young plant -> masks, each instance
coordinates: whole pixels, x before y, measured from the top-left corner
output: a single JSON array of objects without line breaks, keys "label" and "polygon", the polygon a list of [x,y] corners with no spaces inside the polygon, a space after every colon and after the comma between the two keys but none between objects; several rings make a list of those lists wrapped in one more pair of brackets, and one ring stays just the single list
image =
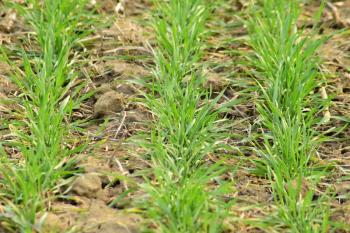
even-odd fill
[{"label": "young plant", "polygon": [[[209,93],[201,89],[203,79],[199,63],[201,56],[202,43],[201,39],[205,32],[205,24],[209,8],[205,1],[199,0],[172,0],[170,1],[155,1],[156,15],[154,22],[158,45],[155,55],[156,63],[153,82],[150,87],[151,93],[145,96],[147,106],[156,118],[150,137],[143,146],[147,149],[152,161],[155,174],[156,185],[154,187],[150,182],[143,186],[146,192],[150,195],[149,216],[155,220],[161,232],[220,232],[225,211],[218,206],[219,198],[206,190],[206,185],[215,177],[222,173],[222,170],[211,169],[209,164],[205,164],[205,157],[219,148],[222,140],[226,138],[225,131],[225,121],[219,119],[219,114],[225,111],[225,106],[220,106],[218,102],[222,94],[211,100]],[[211,226],[209,225],[218,219],[217,225]],[[204,172],[206,168],[214,174]]]},{"label": "young plant", "polygon": [[261,11],[254,10],[250,19],[247,24],[250,35],[250,43],[255,53],[255,57],[251,60],[255,68],[263,99],[258,105],[258,109],[263,124],[269,131],[270,137],[265,137],[266,150],[275,150],[268,153],[273,155],[266,160],[283,160],[286,164],[284,170],[287,177],[292,178],[302,172],[306,172],[310,157],[314,153],[320,140],[314,140],[317,133],[313,128],[320,120],[315,116],[322,108],[322,104],[316,96],[310,95],[320,84],[318,68],[318,60],[316,56],[316,51],[324,42],[326,38],[316,39],[313,31],[305,35],[303,30],[298,30],[296,24],[300,14],[299,1],[286,1],[264,0]]},{"label": "young plant", "polygon": [[[273,189],[276,202],[279,207],[280,216],[293,232],[320,232],[320,228],[315,225],[319,218],[327,225],[327,210],[323,207],[321,212],[315,209],[315,205],[312,201],[313,192],[309,191],[305,197],[299,199],[299,194],[305,177],[315,175],[310,163],[311,159],[315,154],[322,138],[315,128],[322,121],[316,116],[322,109],[323,105],[316,95],[312,94],[321,83],[318,60],[316,54],[317,49],[324,43],[327,38],[316,38],[316,27],[309,32],[298,29],[297,23],[300,15],[299,1],[279,0],[263,0],[261,9],[252,8],[250,17],[247,23],[249,34],[249,43],[254,51],[254,55],[250,60],[256,69],[255,73],[262,97],[257,106],[263,128],[263,148],[257,151],[262,160],[256,161],[258,169],[268,175],[273,184]],[[322,232],[328,227],[322,224]],[[294,186],[289,185],[295,182]]]},{"label": "young plant", "polygon": [[155,167],[154,172],[157,182],[156,186],[149,183],[142,185],[143,189],[149,194],[152,205],[146,206],[149,219],[157,225],[159,232],[170,233],[189,233],[206,232],[211,233],[222,232],[223,228],[223,222],[228,213],[227,212],[228,207],[233,203],[230,202],[226,203],[221,200],[223,195],[230,191],[228,185],[223,185],[218,188],[213,190],[208,187],[208,182],[220,175],[223,171],[218,165],[208,168],[203,167],[195,171],[190,178],[184,179],[180,182],[176,179],[162,167]]},{"label": "young plant", "polygon": [[315,185],[319,178],[310,182],[300,175],[293,180],[285,181],[281,175],[281,173],[276,172],[270,179],[275,181],[272,188],[275,195],[276,201],[278,208],[277,212],[278,214],[278,219],[283,221],[284,225],[290,228],[291,232],[300,233],[304,232],[307,233],[324,233],[329,232],[331,224],[330,217],[330,208],[329,204],[330,198],[326,195],[321,195],[318,199],[314,200],[315,192]]},{"label": "young plant", "polygon": [[77,78],[77,74],[73,67],[72,48],[79,37],[75,31],[84,11],[83,1],[60,0],[56,1],[27,0],[33,8],[24,8],[18,5],[14,5],[23,15],[28,24],[32,25],[35,32],[34,44],[38,45],[39,51],[29,52],[22,52],[23,68],[16,65],[5,56],[4,57],[13,67],[12,81],[17,84],[22,93],[18,101],[22,107],[21,112],[24,120],[12,120],[11,125],[11,130],[16,139],[11,144],[20,152],[21,158],[17,159],[9,158],[3,153],[0,169],[2,175],[1,184],[2,188],[1,199],[6,203],[5,214],[1,216],[3,220],[10,222],[9,226],[24,232],[32,232],[40,229],[38,218],[38,212],[44,210],[46,201],[50,201],[49,191],[53,191],[63,177],[72,173],[72,163],[69,159],[72,154],[80,151],[84,148],[84,144],[73,149],[69,148],[66,141],[70,128],[68,122],[74,108],[80,104],[76,96],[81,86],[76,87],[72,92],[72,87]]}]

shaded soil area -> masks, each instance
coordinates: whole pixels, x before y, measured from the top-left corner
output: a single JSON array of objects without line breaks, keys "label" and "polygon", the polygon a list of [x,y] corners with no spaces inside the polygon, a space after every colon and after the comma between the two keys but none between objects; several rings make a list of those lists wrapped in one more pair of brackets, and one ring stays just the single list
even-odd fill
[{"label": "shaded soil area", "polygon": [[[106,27],[96,29],[94,33],[84,40],[84,49],[81,58],[84,65],[81,71],[81,78],[89,81],[83,92],[95,92],[73,115],[75,120],[88,120],[84,126],[85,131],[82,135],[72,134],[72,144],[88,138],[89,146],[85,153],[77,156],[79,160],[77,167],[81,172],[75,177],[71,177],[61,189],[57,199],[48,206],[47,220],[44,226],[44,232],[57,232],[110,233],[114,232],[125,233],[141,232],[145,224],[145,218],[142,214],[142,202],[148,197],[138,188],[144,176],[151,177],[150,163],[142,155],[142,151],[132,140],[140,131],[147,131],[152,120],[152,116],[143,105],[140,99],[145,90],[137,83],[148,82],[152,77],[154,35],[150,26],[151,1],[136,0],[128,1],[97,0],[96,4],[100,5],[98,12],[106,22]],[[235,185],[232,195],[238,202],[231,209],[231,217],[226,220],[226,232],[284,232],[267,223],[269,218],[275,211],[269,180],[251,175],[252,161],[255,156],[250,139],[258,137],[259,130],[257,126],[258,118],[254,103],[258,97],[257,92],[249,67],[244,63],[245,54],[251,50],[246,44],[246,31],[240,19],[246,17],[247,1],[235,0],[227,0],[215,9],[208,25],[210,31],[203,62],[207,70],[207,81],[203,88],[211,88],[215,92],[226,90],[222,102],[243,98],[242,102],[234,107],[228,117],[237,123],[232,128],[232,134],[237,135],[236,139],[228,141],[228,145],[239,149],[232,152],[220,152],[207,158],[209,162],[214,162],[224,157],[227,165],[237,168],[234,172],[226,174],[225,179],[231,180]],[[350,225],[350,175],[350,128],[346,126],[350,115],[350,0],[327,2],[321,21],[322,34],[335,34],[322,48],[319,53],[324,62],[321,68],[325,72],[324,85],[327,95],[333,99],[329,109],[330,121],[324,125],[324,131],[333,129],[328,134],[333,140],[323,144],[316,156],[317,163],[321,164],[330,163],[334,165],[331,176],[321,182],[318,187],[320,193],[330,187],[334,192],[336,197],[332,203],[333,219]],[[0,141],[11,140],[10,119],[22,117],[14,114],[14,109],[19,108],[12,100],[20,94],[17,88],[7,78],[10,67],[0,62],[0,121],[4,122],[0,127]],[[29,32],[15,11],[0,7],[0,44],[13,49],[24,46],[24,39]],[[303,19],[304,25],[312,25],[311,17],[320,4],[316,3],[306,5]],[[14,148],[5,148],[10,156],[20,156]],[[344,228],[341,232],[350,232]]]}]

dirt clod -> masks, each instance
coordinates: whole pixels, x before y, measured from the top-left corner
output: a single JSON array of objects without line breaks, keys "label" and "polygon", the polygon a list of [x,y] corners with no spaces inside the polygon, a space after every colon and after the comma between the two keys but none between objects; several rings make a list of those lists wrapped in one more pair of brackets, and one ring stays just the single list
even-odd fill
[{"label": "dirt clod", "polygon": [[139,232],[137,228],[137,219],[131,216],[123,215],[117,212],[113,209],[106,207],[104,203],[100,201],[96,200],[91,203],[90,210],[85,219],[86,225],[82,232],[85,233],[135,233]]},{"label": "dirt clod", "polygon": [[127,120],[126,118],[127,123],[136,123],[143,122],[149,120],[149,118],[146,114],[146,113],[139,111],[130,111],[129,113],[128,111]]},{"label": "dirt clod", "polygon": [[109,171],[109,168],[107,163],[100,158],[93,156],[85,156],[79,165],[80,168],[84,170],[85,173],[101,173]]},{"label": "dirt clod", "polygon": [[94,108],[94,111],[95,117],[103,117],[113,115],[114,113],[118,113],[122,111],[124,108],[124,99],[123,95],[114,91],[109,91],[105,93],[96,101]]},{"label": "dirt clod", "polygon": [[218,92],[219,92],[223,90],[229,85],[229,81],[225,78],[217,74],[212,72],[208,72],[206,75],[207,79],[204,84],[204,87],[210,89],[208,88],[212,88],[213,91]]},{"label": "dirt clod", "polygon": [[57,233],[64,232],[68,227],[68,226],[65,221],[61,221],[63,220],[57,215],[53,213],[48,213],[45,219],[45,221],[41,227],[41,232],[46,233],[50,232],[51,233]]},{"label": "dirt clod", "polygon": [[103,84],[96,89],[94,97],[97,99],[98,99],[104,94],[110,91],[113,91],[111,85],[107,83],[105,83]]},{"label": "dirt clod", "polygon": [[150,74],[146,69],[139,65],[134,64],[116,60],[112,60],[105,63],[106,67],[114,72],[116,76],[122,76],[122,78],[129,78],[136,77],[140,78],[142,77],[149,76]]},{"label": "dirt clod", "polygon": [[83,196],[90,198],[96,198],[101,193],[102,187],[102,183],[100,178],[98,174],[94,173],[89,173],[81,176],[77,178],[73,184],[72,191],[78,195]]},{"label": "dirt clod", "polygon": [[116,91],[120,93],[122,93],[126,95],[131,96],[135,94],[136,94],[137,90],[130,84],[126,84],[122,83],[124,84],[120,84],[116,86]]}]

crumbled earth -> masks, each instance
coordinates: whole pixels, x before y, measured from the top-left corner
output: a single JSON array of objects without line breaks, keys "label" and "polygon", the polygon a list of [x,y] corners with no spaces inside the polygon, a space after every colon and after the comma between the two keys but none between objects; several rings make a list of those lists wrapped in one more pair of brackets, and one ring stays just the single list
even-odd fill
[{"label": "crumbled earth", "polygon": [[94,106],[94,113],[96,117],[98,117],[103,116],[101,117],[112,115],[113,113],[117,113],[121,112],[124,108],[124,99],[123,95],[119,93],[112,90],[110,90],[100,96]]},{"label": "crumbled earth", "polygon": [[[142,183],[145,172],[150,167],[147,161],[139,156],[143,152],[137,146],[126,143],[128,139],[147,127],[153,116],[137,100],[143,90],[136,81],[147,81],[152,74],[152,52],[148,45],[154,45],[154,35],[148,25],[151,1],[140,0],[126,1],[122,4],[112,0],[97,0],[90,3],[100,5],[98,12],[112,22],[109,27],[97,31],[87,40],[86,49],[90,52],[87,58],[92,61],[84,68],[90,72],[91,81],[83,91],[91,91],[95,93],[72,115],[78,119],[88,119],[89,123],[86,127],[87,135],[91,140],[86,154],[79,155],[79,162],[77,166],[81,172],[72,183],[62,189],[62,197],[50,203],[46,213],[37,218],[47,217],[42,229],[43,233],[67,232],[71,230],[84,233],[138,233],[143,225],[140,209],[136,202],[142,199],[144,194],[138,189],[138,184]],[[237,200],[230,210],[233,217],[226,220],[226,232],[248,233],[267,232],[277,232],[273,227],[260,228],[262,222],[274,213],[274,203],[269,181],[251,174],[250,170],[254,165],[249,161],[256,156],[252,151],[248,138],[253,138],[258,131],[256,124],[258,120],[254,103],[257,98],[254,83],[250,76],[248,69],[242,62],[245,58],[233,51],[246,52],[250,50],[244,42],[246,32],[238,17],[244,16],[248,1],[236,0],[227,0],[221,8],[216,9],[208,25],[210,32],[203,61],[208,68],[204,87],[217,92],[225,91],[222,102],[238,98],[246,100],[233,107],[228,117],[237,123],[232,129],[232,133],[242,136],[228,142],[231,146],[239,147],[241,151],[225,153],[226,164],[235,167],[238,163],[241,168],[233,174],[226,174],[235,186],[232,196]],[[322,33],[327,35],[341,29],[347,32],[334,35],[319,52],[325,64],[321,67],[327,77],[325,88],[328,95],[333,97],[333,102],[329,109],[331,118],[325,129],[345,127],[344,121],[338,116],[350,116],[350,42],[349,38],[350,22],[350,0],[344,1],[331,1],[326,7],[322,20]],[[333,219],[350,224],[350,175],[350,127],[337,134],[333,133],[338,140],[324,143],[318,155],[318,160],[336,164],[331,178],[320,182],[319,189],[333,188],[336,198],[332,203]],[[0,9],[0,44],[11,46],[21,44],[20,40],[26,30],[15,12]],[[19,89],[6,78],[11,68],[0,62],[0,119],[11,111],[10,105],[4,102],[18,95]],[[304,21],[309,22],[319,2],[307,5]],[[0,141],[7,137],[8,131],[0,126]],[[217,161],[222,158],[218,155]]]},{"label": "crumbled earth", "polygon": [[100,196],[102,191],[102,182],[98,174],[94,173],[86,173],[82,175],[78,177],[77,177],[72,185],[72,192],[80,196],[90,198],[96,198]]},{"label": "crumbled earth", "polygon": [[84,233],[97,233],[101,232],[106,233],[134,233],[138,232],[139,217],[138,216],[115,211],[114,209],[107,207],[105,203],[101,200],[80,198],[76,201],[75,205],[60,203],[55,203],[51,208],[51,212],[46,216],[47,220],[42,227],[42,232],[53,232],[57,233],[66,232],[72,229]]}]

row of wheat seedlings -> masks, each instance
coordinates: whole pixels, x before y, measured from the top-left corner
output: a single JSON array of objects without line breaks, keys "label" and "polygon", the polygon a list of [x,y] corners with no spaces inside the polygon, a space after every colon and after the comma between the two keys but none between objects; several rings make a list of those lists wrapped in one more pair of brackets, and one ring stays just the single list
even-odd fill
[{"label": "row of wheat seedlings", "polygon": [[150,181],[142,187],[149,196],[147,207],[147,215],[158,228],[162,232],[192,233],[203,232],[220,232],[226,211],[225,204],[220,200],[220,196],[227,186],[219,184],[219,188],[209,189],[207,184],[223,172],[223,166],[206,164],[206,156],[221,146],[221,142],[225,139],[225,121],[219,119],[219,114],[225,110],[224,106],[218,107],[217,105],[220,95],[214,99],[209,99],[209,93],[202,90],[203,77],[200,62],[204,37],[206,32],[205,24],[211,6],[204,0],[171,0],[169,1],[155,1],[155,9],[153,25],[157,36],[157,48],[155,52],[156,67],[154,71],[154,79],[150,87],[150,93],[145,95],[145,103],[155,117],[155,122],[149,136],[142,145],[147,149],[152,162],[154,174],[154,182]]},{"label": "row of wheat seedlings", "polygon": [[327,232],[330,226],[329,217],[329,211],[325,194],[314,202],[314,186],[324,173],[313,166],[312,159],[316,154],[323,137],[316,129],[323,122],[320,116],[324,106],[318,95],[313,94],[322,83],[322,75],[319,70],[320,62],[315,51],[324,43],[327,38],[318,38],[316,28],[306,30],[298,29],[297,25],[300,14],[300,2],[287,0],[263,0],[260,6],[252,8],[250,17],[246,24],[249,32],[249,45],[254,49],[254,55],[249,58],[255,68],[254,75],[260,88],[261,98],[257,105],[258,112],[261,120],[263,145],[257,151],[261,158],[256,163],[258,173],[268,176],[271,181],[275,201],[278,208],[277,215],[281,227],[287,226],[293,232],[305,233],[310,232]]},{"label": "row of wheat seedlings", "polygon": [[[26,6],[9,3],[19,11],[27,24],[34,32],[28,41],[29,49],[20,51],[21,60],[20,65],[13,61],[12,51],[3,49],[3,58],[14,68],[10,79],[17,84],[21,91],[17,100],[21,108],[17,109],[18,120],[12,120],[10,129],[15,139],[9,145],[19,150],[20,158],[9,157],[4,152],[1,156],[1,201],[5,204],[5,208],[0,217],[2,224],[8,231],[23,232],[31,232],[40,231],[41,225],[45,219],[45,213],[46,204],[54,199],[54,194],[58,191],[62,178],[74,172],[71,168],[73,162],[69,159],[71,155],[82,150],[84,145],[69,149],[68,135],[72,129],[69,122],[74,108],[78,107],[80,99],[77,94],[82,86],[76,84],[77,77],[75,57],[71,50],[77,44],[77,40],[84,35],[84,23],[88,23],[84,10],[85,4],[83,0],[26,0]],[[79,27],[81,31],[77,31]]]}]

